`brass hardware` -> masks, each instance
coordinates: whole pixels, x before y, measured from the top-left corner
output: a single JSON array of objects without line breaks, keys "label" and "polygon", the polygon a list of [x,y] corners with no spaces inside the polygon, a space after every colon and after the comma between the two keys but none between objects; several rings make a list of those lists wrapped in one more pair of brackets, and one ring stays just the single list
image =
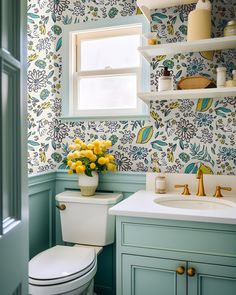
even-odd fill
[{"label": "brass hardware", "polygon": [[178,268],[177,266],[176,273],[180,275],[184,274],[185,270],[186,269],[182,266],[179,266]]},{"label": "brass hardware", "polygon": [[203,173],[201,169],[199,168],[196,175],[196,178],[199,179],[198,186],[198,190],[196,195],[199,196],[206,196],[204,188],[203,175]]},{"label": "brass hardware", "polygon": [[231,191],[233,189],[230,187],[226,187],[216,186],[216,193],[215,191],[214,197],[220,198],[218,197],[223,197],[222,192],[221,194],[221,190]]},{"label": "brass hardware", "polygon": [[66,205],[64,204],[60,204],[62,205],[56,205],[56,206],[59,210],[64,211],[66,209]]},{"label": "brass hardware", "polygon": [[192,277],[195,276],[196,272],[197,271],[193,268],[191,267],[189,268],[188,268],[187,272],[188,276]]},{"label": "brass hardware", "polygon": [[191,195],[190,190],[189,192],[188,184],[184,184],[186,185],[175,185],[175,188],[184,188],[183,193],[182,191],[182,195]]}]

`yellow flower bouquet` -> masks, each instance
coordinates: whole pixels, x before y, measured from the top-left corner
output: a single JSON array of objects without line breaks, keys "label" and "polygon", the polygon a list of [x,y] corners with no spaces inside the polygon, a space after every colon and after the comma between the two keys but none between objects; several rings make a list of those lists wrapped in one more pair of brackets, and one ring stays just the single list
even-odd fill
[{"label": "yellow flower bouquet", "polygon": [[105,140],[95,140],[88,144],[85,144],[80,138],[76,138],[72,144],[68,146],[70,151],[65,161],[69,168],[68,173],[71,174],[75,173],[80,174],[84,173],[88,176],[93,177],[93,172],[112,171],[116,171],[116,165],[115,161],[114,156],[108,153],[107,150],[112,146],[112,142],[109,140],[103,141]]}]

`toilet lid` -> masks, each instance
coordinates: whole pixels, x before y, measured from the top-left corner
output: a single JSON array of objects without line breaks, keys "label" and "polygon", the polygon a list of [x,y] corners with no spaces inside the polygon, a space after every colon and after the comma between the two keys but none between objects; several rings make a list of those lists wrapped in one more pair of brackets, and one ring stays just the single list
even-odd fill
[{"label": "toilet lid", "polygon": [[42,252],[29,261],[29,279],[32,279],[41,285],[46,285],[56,284],[68,281],[77,278],[86,273],[94,266],[94,262],[96,257],[95,250],[92,248],[82,248],[63,246],[56,246],[54,247]]}]

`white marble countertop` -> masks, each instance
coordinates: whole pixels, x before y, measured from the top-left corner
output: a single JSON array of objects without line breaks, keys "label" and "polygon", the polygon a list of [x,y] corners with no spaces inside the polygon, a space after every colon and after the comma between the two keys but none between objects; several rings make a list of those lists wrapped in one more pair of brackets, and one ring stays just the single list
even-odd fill
[{"label": "white marble countertop", "polygon": [[152,191],[141,190],[135,193],[126,199],[109,209],[109,214],[113,215],[134,217],[153,218],[175,220],[191,221],[206,222],[216,223],[231,224],[236,224],[236,196],[227,196],[219,200],[230,204],[235,207],[227,207],[224,209],[207,209],[200,210],[173,208],[161,205],[154,202],[154,200],[162,200],[166,197],[171,199],[172,197],[176,197],[182,199],[186,199],[190,198],[195,200],[199,200],[208,201],[218,202],[218,199],[213,197],[201,197],[193,196],[189,197],[183,196],[177,193],[160,194],[156,194]]}]

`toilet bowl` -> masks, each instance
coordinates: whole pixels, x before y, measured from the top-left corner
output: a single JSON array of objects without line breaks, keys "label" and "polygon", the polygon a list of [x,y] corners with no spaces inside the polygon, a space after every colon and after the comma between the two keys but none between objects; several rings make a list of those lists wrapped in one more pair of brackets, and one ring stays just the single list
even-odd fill
[{"label": "toilet bowl", "polygon": [[103,246],[108,245],[114,242],[115,230],[115,221],[114,216],[108,216],[108,209],[122,199],[122,194],[104,193],[98,193],[93,197],[82,197],[79,192],[71,191],[66,191],[56,196],[56,200],[61,204],[64,209],[60,211],[63,241],[77,243],[73,246],[55,246],[40,253],[31,259],[29,263],[29,294],[32,295],[94,295],[93,290],[94,283],[93,279],[96,273],[97,267],[97,256],[101,251]]},{"label": "toilet bowl", "polygon": [[97,269],[97,255],[95,249],[92,247],[80,247],[58,246],[54,247],[42,252],[33,258],[29,263],[29,294],[38,295],[52,295],[59,294],[78,295],[80,294],[93,295],[93,279]]}]

